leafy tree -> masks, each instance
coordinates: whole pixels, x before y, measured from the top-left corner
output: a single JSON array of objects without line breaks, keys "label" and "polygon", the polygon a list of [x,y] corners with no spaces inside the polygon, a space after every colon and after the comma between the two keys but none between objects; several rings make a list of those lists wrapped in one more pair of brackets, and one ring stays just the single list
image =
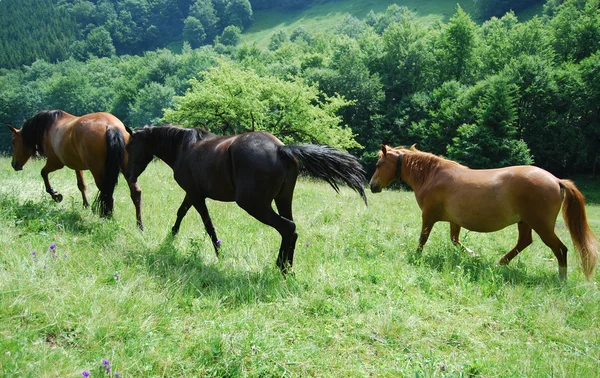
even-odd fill
[{"label": "leafy tree", "polygon": [[189,12],[189,16],[195,18],[200,21],[205,32],[208,38],[212,40],[216,34],[217,26],[220,20],[216,13],[212,0],[196,0],[190,8]]},{"label": "leafy tree", "polygon": [[266,130],[276,135],[286,143],[297,142],[325,143],[339,148],[351,148],[359,146],[349,128],[340,126],[340,118],[335,115],[340,108],[350,103],[339,96],[333,97],[324,96],[315,87],[309,86],[299,81],[285,81],[271,76],[261,77],[253,71],[244,69],[230,62],[221,61],[220,65],[201,75],[201,80],[192,80],[192,88],[182,97],[176,97],[174,108],[166,110],[164,117],[166,121],[187,126],[197,126],[205,124],[221,133],[239,133],[252,130]]},{"label": "leafy tree", "polygon": [[238,26],[242,30],[248,26],[251,22],[253,18],[253,13],[251,5],[248,0],[229,0],[225,8],[223,15],[223,20],[226,25],[231,25]]},{"label": "leafy tree", "polygon": [[271,35],[271,36],[268,48],[273,51],[279,49],[280,46],[284,43],[288,41],[288,37],[286,31],[283,29],[279,29],[278,31]]},{"label": "leafy tree", "polygon": [[90,54],[94,55],[98,57],[106,57],[111,56],[115,54],[115,49],[110,33],[103,27],[97,27],[91,31],[88,35],[86,43],[86,47]]},{"label": "leafy tree", "polygon": [[453,138],[453,143],[448,146],[448,156],[473,168],[483,168],[498,167],[533,163],[528,146],[520,137],[516,126],[517,114],[516,104],[518,100],[517,94],[518,87],[508,81],[504,76],[493,76],[480,84],[484,92],[475,109],[477,116],[476,124],[464,124],[457,129],[457,137]]},{"label": "leafy tree", "polygon": [[163,109],[171,107],[175,93],[174,89],[170,87],[154,82],[152,82],[143,88],[137,93],[133,102],[130,106],[130,110],[128,120],[131,126],[138,127],[149,124],[154,125],[158,124],[163,114]]},{"label": "leafy tree", "polygon": [[202,22],[195,17],[189,16],[184,20],[183,36],[184,40],[188,42],[191,46],[195,48],[200,46],[206,38],[206,33],[204,28]]},{"label": "leafy tree", "polygon": [[219,42],[225,45],[234,46],[238,44],[241,38],[241,29],[234,25],[230,25],[224,29],[223,33],[219,38]]}]

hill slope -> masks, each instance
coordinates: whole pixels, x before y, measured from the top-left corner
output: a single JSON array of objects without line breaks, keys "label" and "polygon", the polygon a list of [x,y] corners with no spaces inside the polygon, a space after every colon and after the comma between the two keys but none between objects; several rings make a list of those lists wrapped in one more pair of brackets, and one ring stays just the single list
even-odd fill
[{"label": "hill slope", "polygon": [[[293,12],[283,12],[278,10],[258,11],[254,13],[254,20],[251,26],[244,32],[242,41],[250,44],[255,43],[260,47],[266,47],[272,34],[279,29],[283,29],[289,34],[296,28],[301,27],[310,32],[329,32],[342,22],[347,14],[363,20],[371,10],[376,13],[385,11],[389,6],[395,4],[406,7],[423,23],[432,24],[438,21],[447,22],[456,11],[458,5],[474,19],[476,10],[472,0],[460,1],[452,0],[342,0],[326,1],[322,0],[305,9]],[[524,20],[532,18],[535,14],[541,14],[543,5],[541,3],[523,10],[517,13],[520,19]]]}]

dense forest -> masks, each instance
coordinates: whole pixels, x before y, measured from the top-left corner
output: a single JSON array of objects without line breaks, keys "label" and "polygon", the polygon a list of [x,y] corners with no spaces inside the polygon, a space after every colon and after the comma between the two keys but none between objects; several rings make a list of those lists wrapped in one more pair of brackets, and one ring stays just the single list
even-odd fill
[{"label": "dense forest", "polygon": [[[533,163],[560,175],[594,172],[600,150],[600,7],[599,0],[549,0],[544,7],[544,15],[521,23],[512,11],[478,24],[459,7],[449,21],[428,27],[417,22],[407,8],[392,5],[383,13],[370,12],[362,20],[348,15],[331,35],[315,34],[299,28],[289,34],[282,30],[272,35],[268,50],[239,43],[240,24],[218,24],[212,44],[199,47],[187,41],[181,54],[161,48],[139,54],[119,55],[115,54],[76,56],[55,63],[41,58],[17,69],[0,69],[0,122],[17,126],[42,108],[60,108],[74,114],[108,110],[135,127],[167,121],[189,126],[205,126],[218,133],[233,133],[262,129],[272,131],[286,141],[327,143],[350,150],[370,167],[380,144],[405,145],[416,143],[420,149],[447,156],[475,168]],[[169,1],[189,13],[178,16],[186,19],[197,2]],[[92,5],[142,3],[136,0],[113,2],[100,0]],[[294,8],[307,2],[293,1],[277,3]],[[2,145],[8,147],[8,133],[3,131]],[[255,1],[252,6],[269,6],[267,1]],[[111,39],[115,29],[104,27]],[[96,23],[89,31],[103,27]],[[224,16],[214,6],[219,19]]]}]

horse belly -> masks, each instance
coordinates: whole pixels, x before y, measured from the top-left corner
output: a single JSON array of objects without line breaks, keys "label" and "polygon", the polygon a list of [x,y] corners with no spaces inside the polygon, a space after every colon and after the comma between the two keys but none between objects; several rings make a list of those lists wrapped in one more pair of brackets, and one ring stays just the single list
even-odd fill
[{"label": "horse belly", "polygon": [[453,205],[447,206],[447,220],[457,224],[466,229],[477,232],[494,232],[521,221],[520,214],[511,207],[510,203],[503,202],[493,203],[482,201],[477,203],[469,202],[465,202],[461,205]]}]

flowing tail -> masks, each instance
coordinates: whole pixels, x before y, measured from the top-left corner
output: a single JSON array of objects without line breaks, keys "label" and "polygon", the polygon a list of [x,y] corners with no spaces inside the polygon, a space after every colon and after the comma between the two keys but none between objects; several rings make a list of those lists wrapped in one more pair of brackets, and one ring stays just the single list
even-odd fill
[{"label": "flowing tail", "polygon": [[579,252],[581,259],[583,272],[589,280],[593,279],[593,273],[598,257],[598,242],[588,224],[584,202],[584,197],[571,180],[560,180],[560,187],[564,189],[564,198],[562,210],[564,219],[571,236],[574,246]]},{"label": "flowing tail", "polygon": [[325,145],[319,145],[305,144],[303,145],[288,145],[280,147],[280,151],[286,156],[293,159],[297,159],[300,163],[300,169],[313,177],[324,180],[330,184],[335,191],[339,193],[339,184],[346,184],[360,195],[367,205],[367,200],[363,185],[366,181],[364,169],[354,156]]},{"label": "flowing tail", "polygon": [[100,214],[103,217],[111,216],[113,209],[113,193],[118,181],[118,178],[124,158],[125,148],[125,141],[119,129],[109,126],[105,134],[107,147],[102,188],[99,188],[99,193],[92,206],[93,211]]}]

